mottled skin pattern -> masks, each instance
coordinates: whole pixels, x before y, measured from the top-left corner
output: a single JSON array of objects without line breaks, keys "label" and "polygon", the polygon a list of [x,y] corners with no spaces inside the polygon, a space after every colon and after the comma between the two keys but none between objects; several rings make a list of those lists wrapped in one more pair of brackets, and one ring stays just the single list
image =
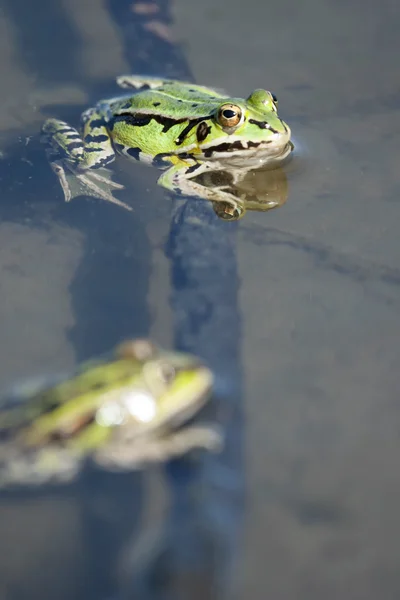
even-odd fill
[{"label": "mottled skin pattern", "polygon": [[119,346],[111,356],[84,364],[70,377],[48,386],[26,385],[0,404],[0,486],[15,484],[37,484],[50,481],[69,481],[89,458],[98,465],[114,470],[130,470],[152,461],[163,461],[196,448],[217,449],[220,444],[220,436],[214,428],[204,425],[180,426],[200,409],[208,399],[212,383],[211,372],[195,358],[189,355],[163,351],[146,340],[131,340]]},{"label": "mottled skin pattern", "polygon": [[[218,202],[236,203],[236,197],[223,189],[205,187],[191,179],[207,170],[222,170],[232,172],[235,181],[248,171],[273,160],[287,156],[291,150],[289,127],[278,117],[276,97],[264,90],[256,90],[247,99],[231,98],[209,88],[181,82],[121,75],[117,80],[120,86],[137,92],[132,95],[101,101],[82,115],[83,134],[56,118],[47,120],[42,129],[45,141],[49,144],[48,155],[53,169],[59,177],[67,201],[71,196],[65,172],[71,172],[103,199],[122,204],[107,192],[99,186],[107,180],[94,170],[106,166],[113,161],[117,153],[166,170],[157,182],[169,190]],[[107,182],[111,187],[120,188],[118,184]]]}]

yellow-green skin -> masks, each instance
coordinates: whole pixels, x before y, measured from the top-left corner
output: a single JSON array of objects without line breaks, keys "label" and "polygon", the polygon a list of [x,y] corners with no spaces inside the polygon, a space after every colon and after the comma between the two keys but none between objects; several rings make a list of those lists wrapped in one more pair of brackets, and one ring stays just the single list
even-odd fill
[{"label": "yellow-green skin", "polygon": [[114,470],[132,470],[148,462],[164,460],[198,447],[213,449],[219,445],[219,436],[213,428],[203,426],[177,427],[199,410],[208,398],[212,383],[212,373],[194,357],[181,353],[165,352],[146,340],[132,340],[121,344],[111,356],[83,364],[73,376],[49,387],[36,389],[26,386],[0,405],[0,485],[35,484],[51,481],[68,481],[80,470],[85,460],[89,458],[99,465]]},{"label": "yellow-green skin", "polygon": [[[88,187],[107,200],[119,202],[102,190],[98,182],[104,183],[105,179],[93,170],[104,167],[114,160],[116,153],[168,170],[159,178],[159,184],[176,192],[202,197],[212,201],[222,201],[235,204],[237,199],[230,193],[218,188],[207,188],[191,179],[208,170],[231,171],[235,179],[244,176],[247,171],[272,161],[281,160],[291,152],[290,129],[277,115],[277,100],[268,90],[256,90],[246,99],[228,97],[210,88],[182,82],[122,75],[116,80],[120,86],[137,92],[132,95],[101,101],[82,115],[83,132],[81,137],[78,131],[64,122],[54,119],[47,120],[42,129],[45,140],[49,145],[48,157],[63,187],[66,200],[70,199],[71,195],[64,170],[72,172]],[[234,107],[240,117],[233,124],[221,117],[224,107]],[[117,184],[108,182],[113,187],[122,187]]]}]

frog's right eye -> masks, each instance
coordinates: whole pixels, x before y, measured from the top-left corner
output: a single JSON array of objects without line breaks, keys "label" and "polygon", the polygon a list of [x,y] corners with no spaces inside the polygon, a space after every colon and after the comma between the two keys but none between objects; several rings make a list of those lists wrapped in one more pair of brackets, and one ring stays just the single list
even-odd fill
[{"label": "frog's right eye", "polygon": [[156,365],[156,372],[158,376],[166,386],[167,385],[171,384],[175,378],[176,373],[175,368],[171,364],[164,360],[160,360]]},{"label": "frog's right eye", "polygon": [[242,118],[242,111],[240,107],[232,104],[224,104],[219,109],[217,118],[220,125],[225,128],[236,127],[240,122]]}]

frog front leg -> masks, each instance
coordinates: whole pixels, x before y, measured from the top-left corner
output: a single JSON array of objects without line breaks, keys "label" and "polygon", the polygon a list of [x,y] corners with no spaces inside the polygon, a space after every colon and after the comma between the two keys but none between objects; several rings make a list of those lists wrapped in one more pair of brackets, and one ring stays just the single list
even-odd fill
[{"label": "frog front leg", "polygon": [[208,170],[214,170],[212,166],[206,162],[199,162],[194,159],[187,159],[183,160],[178,157],[169,157],[169,160],[174,161],[173,165],[158,178],[158,184],[178,194],[182,194],[190,196],[196,196],[214,202],[222,202],[227,204],[232,207],[232,210],[242,214],[243,208],[240,198],[229,192],[224,190],[228,188],[219,186],[208,187],[191,179]]},{"label": "frog front leg", "polygon": [[205,450],[211,452],[220,452],[223,445],[223,435],[217,426],[205,424],[200,424],[183,428],[160,437],[150,436],[146,440],[139,437],[136,442],[132,441],[128,444],[118,444],[113,447],[108,446],[97,450],[93,456],[94,461],[100,466],[108,469],[120,471],[129,470],[135,470],[147,464],[152,463],[164,462],[184,455],[195,449]]},{"label": "frog front leg", "polygon": [[94,109],[85,112],[82,117],[83,125],[83,134],[82,138],[77,130],[66,123],[57,119],[47,119],[42,128],[42,141],[48,145],[46,153],[51,166],[58,178],[62,187],[66,201],[71,201],[72,195],[67,178],[66,171],[71,173],[87,188],[89,193],[108,201],[132,210],[129,206],[113,197],[111,193],[101,188],[98,183],[117,189],[123,189],[122,185],[113,182],[93,170],[104,167],[114,160],[115,154],[103,117]]}]

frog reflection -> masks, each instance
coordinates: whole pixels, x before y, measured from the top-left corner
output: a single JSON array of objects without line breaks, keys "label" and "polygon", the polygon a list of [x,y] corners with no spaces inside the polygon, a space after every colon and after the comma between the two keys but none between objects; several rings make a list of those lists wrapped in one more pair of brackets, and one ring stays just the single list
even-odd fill
[{"label": "frog reflection", "polygon": [[272,170],[263,168],[250,172],[241,180],[233,184],[229,173],[221,172],[204,175],[203,181],[203,185],[208,185],[225,186],[229,187],[230,194],[235,195],[236,199],[235,203],[229,202],[212,202],[213,208],[218,217],[227,221],[233,221],[243,218],[248,211],[265,212],[281,206],[286,203],[288,196],[288,182],[286,174],[282,166]]}]

